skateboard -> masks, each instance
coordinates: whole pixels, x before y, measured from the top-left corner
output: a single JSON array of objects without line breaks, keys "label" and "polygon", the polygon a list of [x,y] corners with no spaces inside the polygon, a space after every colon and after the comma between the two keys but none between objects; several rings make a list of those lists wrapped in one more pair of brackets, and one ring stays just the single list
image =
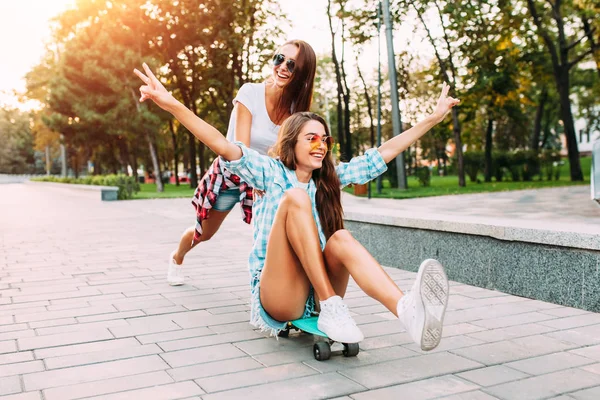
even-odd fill
[{"label": "skateboard", "polygon": [[[291,329],[307,333],[312,335],[316,338],[313,347],[313,352],[314,358],[318,361],[323,361],[328,360],[331,356],[331,345],[335,342],[324,333],[318,329],[317,324],[318,317],[311,317],[307,318],[294,320],[287,323],[286,329],[280,331],[279,336],[282,337],[288,337]],[[359,351],[359,343],[341,343],[343,346],[342,354],[346,357],[352,357],[358,355]]]}]

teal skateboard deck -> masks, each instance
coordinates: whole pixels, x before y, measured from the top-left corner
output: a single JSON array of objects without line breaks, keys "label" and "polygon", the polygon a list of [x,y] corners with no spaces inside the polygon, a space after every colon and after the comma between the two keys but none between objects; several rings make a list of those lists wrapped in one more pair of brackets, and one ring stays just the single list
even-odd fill
[{"label": "teal skateboard deck", "polygon": [[[313,346],[313,354],[315,359],[319,361],[325,361],[331,357],[331,344],[336,343],[324,333],[318,329],[317,325],[318,317],[311,317],[309,318],[295,320],[288,322],[286,329],[280,332],[279,337],[288,337],[290,329],[298,330],[315,336],[315,342]],[[356,356],[359,352],[359,347],[358,343],[341,343],[344,347],[342,352],[344,356],[349,357]]]}]

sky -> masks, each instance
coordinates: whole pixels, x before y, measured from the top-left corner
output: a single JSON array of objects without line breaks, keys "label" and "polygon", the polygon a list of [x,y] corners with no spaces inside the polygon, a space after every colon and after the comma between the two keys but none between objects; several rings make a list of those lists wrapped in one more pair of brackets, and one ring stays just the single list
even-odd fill
[{"label": "sky", "polygon": [[[0,104],[6,104],[15,105],[15,98],[11,95],[14,91],[23,92],[25,88],[24,75],[32,69],[40,60],[45,51],[45,42],[50,34],[49,20],[75,4],[73,0],[0,0],[0,39],[0,74]],[[281,7],[291,21],[291,27],[283,27],[286,35],[280,39],[283,42],[289,39],[301,39],[310,43],[318,54],[330,53],[331,48],[328,21],[326,17],[326,0],[302,0],[302,7],[298,7],[298,0],[280,0]],[[365,70],[372,70],[376,67],[377,48],[375,44],[365,49],[361,54],[361,67]],[[384,32],[382,28],[382,63],[386,60]]]}]

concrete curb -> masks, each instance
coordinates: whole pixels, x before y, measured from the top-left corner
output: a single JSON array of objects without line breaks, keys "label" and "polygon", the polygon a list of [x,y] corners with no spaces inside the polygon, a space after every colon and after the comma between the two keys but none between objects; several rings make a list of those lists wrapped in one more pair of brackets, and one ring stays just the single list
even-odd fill
[{"label": "concrete curb", "polygon": [[48,186],[63,189],[100,192],[102,201],[113,201],[118,200],[118,194],[119,188],[114,186],[85,185],[83,184],[74,184],[51,182],[44,182],[27,180],[25,183],[30,184],[41,186]]}]

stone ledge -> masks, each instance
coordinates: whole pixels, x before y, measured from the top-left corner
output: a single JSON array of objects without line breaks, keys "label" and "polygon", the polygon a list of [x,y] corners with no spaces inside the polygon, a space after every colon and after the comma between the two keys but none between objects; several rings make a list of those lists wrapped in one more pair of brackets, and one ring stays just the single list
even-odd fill
[{"label": "stone ledge", "polygon": [[458,216],[450,216],[435,214],[424,215],[414,211],[409,212],[398,210],[373,207],[366,212],[357,207],[344,207],[345,220],[350,221],[400,227],[456,233],[489,237],[505,241],[512,241],[565,247],[588,250],[600,250],[600,227],[574,223],[566,224],[544,222],[533,220],[523,220]]},{"label": "stone ledge", "polygon": [[[584,237],[572,232],[544,232],[538,228],[528,230],[521,228],[514,230],[505,226],[441,221],[434,218],[422,219],[377,214],[371,215],[346,211],[346,227],[353,235],[377,260],[380,264],[416,272],[422,261],[428,258],[438,259],[445,267],[449,278],[456,281],[519,296],[592,311],[600,313],[600,251],[580,246],[574,246],[574,241]],[[591,242],[599,235],[587,234],[587,247],[594,247],[598,243]],[[560,235],[570,236],[559,245],[548,243],[561,241]]]},{"label": "stone ledge", "polygon": [[114,186],[85,185],[83,184],[72,184],[52,182],[44,182],[27,180],[26,183],[31,184],[42,186],[46,186],[63,189],[76,190],[94,192],[100,192],[102,202],[103,201],[113,201],[118,200],[118,194],[119,188]]}]

